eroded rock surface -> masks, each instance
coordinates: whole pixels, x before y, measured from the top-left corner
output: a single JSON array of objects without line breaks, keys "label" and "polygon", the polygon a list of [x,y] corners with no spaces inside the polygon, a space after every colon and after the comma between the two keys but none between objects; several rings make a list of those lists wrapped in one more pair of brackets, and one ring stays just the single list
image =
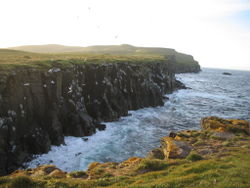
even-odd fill
[{"label": "eroded rock surface", "polygon": [[186,142],[177,140],[171,137],[163,137],[161,140],[161,144],[164,155],[166,159],[174,159],[183,158],[187,157],[191,150],[191,146],[188,144]]},{"label": "eroded rock surface", "polygon": [[128,110],[135,110],[144,107],[163,105],[163,94],[171,92],[179,88],[183,88],[185,86],[175,79],[174,70],[174,61],[168,60],[165,62],[135,63],[128,63],[124,62],[120,63],[82,64],[73,64],[69,66],[64,66],[56,61],[52,63],[53,68],[49,68],[43,67],[39,68],[25,67],[8,70],[0,69],[0,175],[8,173],[20,167],[24,161],[28,160],[32,154],[39,154],[48,152],[51,145],[59,145],[64,143],[64,136],[87,136],[95,133],[96,128],[103,130],[105,126],[100,124],[101,121],[112,121],[128,114]]}]

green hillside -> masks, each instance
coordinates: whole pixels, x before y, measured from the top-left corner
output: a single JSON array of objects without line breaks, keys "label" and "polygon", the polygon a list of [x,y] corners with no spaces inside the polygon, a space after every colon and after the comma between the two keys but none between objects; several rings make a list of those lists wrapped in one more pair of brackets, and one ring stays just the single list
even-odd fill
[{"label": "green hillside", "polygon": [[30,52],[41,53],[66,53],[75,52],[94,53],[103,54],[107,53],[112,54],[141,54],[151,54],[172,55],[177,52],[174,51],[176,50],[165,48],[159,48],[141,47],[137,47],[130,45],[126,44],[118,45],[98,45],[85,47],[73,46],[68,46],[53,44],[49,44],[45,45],[28,45],[15,47],[11,47],[8,49],[17,50]]},{"label": "green hillside", "polygon": [[133,57],[141,57],[142,59],[150,57],[160,57],[164,59],[173,59],[176,64],[176,72],[198,72],[200,69],[198,62],[194,60],[194,58],[190,55],[185,54],[177,52],[173,49],[165,48],[143,47],[138,47],[126,44],[118,45],[101,45],[85,47],[71,46],[67,46],[52,44],[46,45],[33,45],[14,47],[8,48],[11,50],[16,50],[23,51],[31,53],[37,53],[30,56],[34,57],[38,57],[42,59],[57,58],[65,59],[80,58],[85,58],[86,55],[91,56],[95,56],[94,60],[98,54],[98,59],[103,58],[101,55],[112,57],[114,57],[114,61],[118,56],[125,56],[126,58]]},{"label": "green hillside", "polygon": [[5,71],[11,70],[16,67],[20,67],[43,68],[53,67],[54,65],[63,67],[64,66],[70,66],[73,64],[84,64],[93,63],[97,64],[114,63],[147,63],[162,62],[166,62],[166,57],[160,55],[152,54],[154,55],[149,54],[141,55],[127,55],[103,54],[85,53],[81,52],[69,53],[39,53],[27,52],[9,49],[0,49],[0,71]]},{"label": "green hillside", "polygon": [[68,46],[53,44],[48,44],[46,45],[27,45],[23,46],[11,47],[8,49],[23,51],[38,53],[57,53],[74,52],[81,52],[83,47],[72,46]]}]

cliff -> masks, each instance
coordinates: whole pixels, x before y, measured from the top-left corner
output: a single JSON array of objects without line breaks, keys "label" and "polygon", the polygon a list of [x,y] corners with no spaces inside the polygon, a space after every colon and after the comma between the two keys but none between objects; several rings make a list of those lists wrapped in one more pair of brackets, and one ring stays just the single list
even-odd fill
[{"label": "cliff", "polygon": [[[87,136],[95,133],[97,128],[102,130],[106,127],[99,122],[117,120],[119,117],[128,115],[128,110],[134,110],[145,107],[163,105],[164,95],[180,88],[184,88],[183,84],[175,79],[175,72],[178,68],[176,60],[173,56],[153,56],[149,55],[139,56],[89,55],[77,54],[39,54],[10,50],[0,50],[0,133],[0,173],[1,175],[11,172],[19,167],[34,154],[41,154],[49,151],[51,145],[59,145],[64,143],[64,136]],[[191,70],[187,68],[185,72]]]},{"label": "cliff", "polygon": [[147,158],[132,157],[119,163],[115,162],[100,163],[94,162],[90,164],[87,171],[64,172],[53,165],[43,165],[34,169],[18,170],[6,177],[0,178],[0,186],[7,187],[48,187],[52,188],[59,187],[119,187],[161,187],[174,188],[195,187],[199,188],[210,187],[222,188],[249,187],[250,172],[249,168],[250,162],[250,123],[244,120],[230,119],[224,119],[216,117],[207,117],[202,119],[201,124],[201,130],[187,130],[179,132],[171,132],[168,136],[161,138],[161,146],[149,152]]}]

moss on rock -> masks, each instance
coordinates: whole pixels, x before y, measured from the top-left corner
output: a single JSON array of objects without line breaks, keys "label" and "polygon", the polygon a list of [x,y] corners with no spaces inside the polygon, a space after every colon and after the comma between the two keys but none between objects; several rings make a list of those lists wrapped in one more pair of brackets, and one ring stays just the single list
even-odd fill
[{"label": "moss on rock", "polygon": [[187,143],[183,141],[175,140],[174,138],[170,137],[163,137],[161,140],[162,149],[166,159],[171,159],[184,158],[188,155],[191,150],[191,146],[187,144]]},{"label": "moss on rock", "polygon": [[232,119],[225,119],[213,116],[209,116],[211,117],[206,117],[201,120],[201,127],[205,130],[207,130],[219,132],[225,132],[240,133],[244,133],[248,135],[250,134],[250,123],[244,120]]},{"label": "moss on rock", "polygon": [[147,158],[152,159],[164,159],[165,157],[162,149],[160,148],[156,148],[152,150],[147,154]]}]

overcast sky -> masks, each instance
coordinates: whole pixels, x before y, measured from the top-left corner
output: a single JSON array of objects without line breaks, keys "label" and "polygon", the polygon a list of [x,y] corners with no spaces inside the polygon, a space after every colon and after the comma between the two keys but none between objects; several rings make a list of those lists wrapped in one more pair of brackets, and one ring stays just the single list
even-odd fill
[{"label": "overcast sky", "polygon": [[56,44],[84,46],[102,44],[130,44],[138,46],[152,46],[173,48],[178,51],[190,54],[204,67],[214,67],[244,69],[250,70],[250,0],[0,0],[0,48],[14,46],[36,44]]}]

